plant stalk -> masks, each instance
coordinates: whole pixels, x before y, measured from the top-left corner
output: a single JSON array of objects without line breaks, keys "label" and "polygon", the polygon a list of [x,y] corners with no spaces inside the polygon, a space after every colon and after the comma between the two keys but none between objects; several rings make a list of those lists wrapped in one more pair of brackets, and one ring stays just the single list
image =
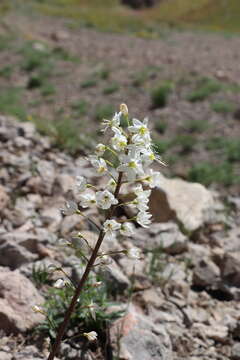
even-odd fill
[{"label": "plant stalk", "polygon": [[[103,241],[105,234],[103,230],[101,230],[96,244],[91,256],[87,264],[84,272],[75,291],[74,295],[68,308],[65,314],[64,319],[58,330],[58,332],[50,353],[47,360],[53,360],[57,353],[59,349],[61,342],[70,320],[71,315],[73,312],[84,285],[98,255],[98,252]],[[120,188],[121,186],[123,173],[121,171],[118,176],[118,180],[114,194],[115,198],[117,198],[119,194]],[[115,208],[113,204],[106,219],[106,220],[111,219]]]}]

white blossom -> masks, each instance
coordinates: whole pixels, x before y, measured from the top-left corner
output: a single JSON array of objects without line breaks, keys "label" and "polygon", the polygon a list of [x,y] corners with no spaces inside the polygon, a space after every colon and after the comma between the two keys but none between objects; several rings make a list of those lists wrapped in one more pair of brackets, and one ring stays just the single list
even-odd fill
[{"label": "white blossom", "polygon": [[133,119],[133,125],[128,127],[128,129],[131,133],[135,133],[134,134],[131,140],[135,143],[145,141],[148,143],[150,142],[150,137],[149,130],[147,126],[148,122],[148,120],[146,117],[142,122],[137,119]]},{"label": "white blossom", "polygon": [[95,331],[90,331],[92,332],[84,333],[82,334],[90,341],[94,341],[96,340],[98,335]]},{"label": "white blossom", "polygon": [[159,185],[161,176],[161,173],[159,172],[153,171],[151,168],[148,173],[142,180],[143,180],[143,182],[147,184],[150,188],[154,188],[155,186]]},{"label": "white blossom", "polygon": [[96,204],[96,200],[95,193],[85,193],[87,194],[82,194],[80,197],[80,206],[84,208],[90,207]]},{"label": "white blossom", "polygon": [[103,229],[105,233],[105,234],[109,239],[113,239],[115,235],[115,231],[120,229],[121,226],[117,221],[113,220],[106,220],[103,225]]},{"label": "white blossom", "polygon": [[118,202],[118,201],[114,196],[112,193],[107,190],[103,190],[105,191],[98,191],[96,194],[96,196],[97,206],[103,209],[108,209],[113,205],[117,204]]},{"label": "white blossom", "polygon": [[137,175],[143,175],[143,171],[141,161],[139,157],[136,155],[138,155],[137,152],[132,149],[127,156],[125,154],[121,156],[121,161],[122,163],[119,167],[118,165],[117,171],[120,171],[126,173],[127,178],[129,182],[131,182],[135,180]]},{"label": "white blossom", "polygon": [[77,203],[76,203],[73,201],[67,201],[64,206],[65,207],[60,209],[60,210],[63,215],[67,216],[75,214],[78,212],[78,207]]},{"label": "white blossom", "polygon": [[45,311],[40,307],[38,305],[34,305],[33,307],[32,305],[32,311],[36,313],[39,313],[43,315],[46,315]]},{"label": "white blossom", "polygon": [[126,222],[122,224],[120,229],[120,233],[125,236],[131,236],[134,232],[134,226],[133,224],[129,222]]},{"label": "white blossom", "polygon": [[56,288],[60,289],[64,287],[65,286],[67,282],[64,280],[60,278],[61,279],[59,279],[55,282],[53,286]]},{"label": "white blossom", "polygon": [[107,165],[104,159],[102,158],[98,158],[95,156],[90,156],[89,159],[92,165],[96,170],[98,175],[101,175],[107,172],[108,168],[107,169]]},{"label": "white blossom", "polygon": [[111,120],[103,119],[103,120],[102,124],[106,127],[102,130],[105,132],[108,128],[117,127],[121,124],[120,123],[122,112],[120,111],[119,113],[115,113],[115,114]]},{"label": "white blossom", "polygon": [[127,139],[122,133],[119,128],[113,127],[112,129],[115,134],[113,138],[111,139],[112,145],[113,148],[118,151],[122,151],[126,148],[127,144]]},{"label": "white blossom", "polygon": [[131,259],[140,259],[141,257],[141,251],[137,248],[131,248],[126,251],[127,256]]},{"label": "white blossom", "polygon": [[95,154],[96,152],[97,156],[102,156],[106,150],[106,146],[103,144],[99,143],[96,147],[95,150]]},{"label": "white blossom", "polygon": [[151,220],[150,219],[152,215],[149,213],[145,211],[141,211],[137,214],[136,219],[137,223],[143,227],[147,228],[151,224]]},{"label": "white blossom", "polygon": [[96,312],[97,306],[91,299],[91,302],[86,306],[89,310],[90,314],[95,321],[96,319]]},{"label": "white blossom", "polygon": [[111,178],[106,185],[106,187],[109,191],[114,192],[116,188],[116,187],[117,184],[115,180]]},{"label": "white blossom", "polygon": [[99,265],[106,266],[111,264],[112,262],[112,261],[111,257],[107,256],[108,255],[104,255],[100,257],[100,261]]},{"label": "white blossom", "polygon": [[79,192],[83,192],[86,188],[87,181],[86,180],[83,176],[77,176],[76,179],[76,190]]}]

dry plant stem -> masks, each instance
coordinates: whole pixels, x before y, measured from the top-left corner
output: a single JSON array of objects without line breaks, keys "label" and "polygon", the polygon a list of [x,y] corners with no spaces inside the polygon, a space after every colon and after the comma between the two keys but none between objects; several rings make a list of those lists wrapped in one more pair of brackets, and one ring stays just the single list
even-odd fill
[{"label": "dry plant stem", "polygon": [[[98,240],[90,258],[86,266],[86,268],[78,285],[75,291],[74,295],[68,308],[65,314],[64,319],[58,330],[57,336],[47,360],[53,360],[57,353],[64,334],[67,328],[71,315],[73,312],[77,301],[80,295],[84,285],[93,266],[96,259],[105,234],[102,229],[99,234]],[[118,197],[121,185],[123,173],[120,171],[118,178],[116,189],[113,196]],[[112,216],[115,208],[114,204],[110,209],[107,219],[110,219]]]}]

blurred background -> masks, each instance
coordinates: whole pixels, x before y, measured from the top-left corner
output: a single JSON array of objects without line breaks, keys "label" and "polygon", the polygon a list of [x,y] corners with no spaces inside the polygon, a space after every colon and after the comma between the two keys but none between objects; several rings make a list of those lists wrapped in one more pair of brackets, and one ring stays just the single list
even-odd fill
[{"label": "blurred background", "polygon": [[155,147],[169,165],[166,173],[171,176],[175,175],[235,194],[240,190],[240,53],[240,2],[235,0],[39,0],[0,0],[0,113],[16,117],[21,121],[33,121],[42,133],[51,137],[54,146],[75,155],[88,153],[99,139],[100,120],[111,117],[121,102],[127,103],[132,115],[139,118],[149,117],[154,134]]}]

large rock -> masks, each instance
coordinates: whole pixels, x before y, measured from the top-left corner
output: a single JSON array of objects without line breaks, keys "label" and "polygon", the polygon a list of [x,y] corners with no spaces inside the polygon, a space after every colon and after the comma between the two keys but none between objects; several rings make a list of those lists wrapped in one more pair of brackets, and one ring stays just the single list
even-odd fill
[{"label": "large rock", "polygon": [[0,329],[4,330],[7,334],[12,333],[24,332],[39,324],[43,320],[43,316],[39,313],[34,313],[31,308],[33,306],[42,304],[44,300],[32,283],[17,270],[11,271],[6,268],[0,268]]},{"label": "large rock", "polygon": [[12,269],[15,269],[19,267],[24,264],[34,261],[37,257],[37,256],[29,251],[24,247],[11,240],[1,242],[1,238],[0,240],[0,265],[7,266],[8,266]]},{"label": "large rock", "polygon": [[187,231],[194,231],[201,227],[205,222],[210,221],[215,212],[216,204],[213,194],[202,185],[197,183],[190,183],[180,179],[168,179],[162,176],[158,186],[152,190],[150,201],[150,211],[153,215],[154,222],[166,222],[170,220],[177,220],[182,224]]},{"label": "large rock", "polygon": [[111,337],[115,342],[119,338],[120,356],[121,359],[130,360],[150,360],[154,359],[159,360],[173,360],[172,353],[171,342],[163,326],[153,324],[149,318],[138,312],[134,306],[130,306],[129,310],[125,316],[114,323],[110,331],[111,333]]},{"label": "large rock", "polygon": [[181,233],[177,225],[171,221],[167,223],[153,223],[149,229],[140,228],[135,230],[133,237],[133,241],[134,245],[141,247],[143,249],[148,249],[161,248],[163,252],[173,255],[179,254],[187,250],[188,246],[188,240],[186,236]]}]

